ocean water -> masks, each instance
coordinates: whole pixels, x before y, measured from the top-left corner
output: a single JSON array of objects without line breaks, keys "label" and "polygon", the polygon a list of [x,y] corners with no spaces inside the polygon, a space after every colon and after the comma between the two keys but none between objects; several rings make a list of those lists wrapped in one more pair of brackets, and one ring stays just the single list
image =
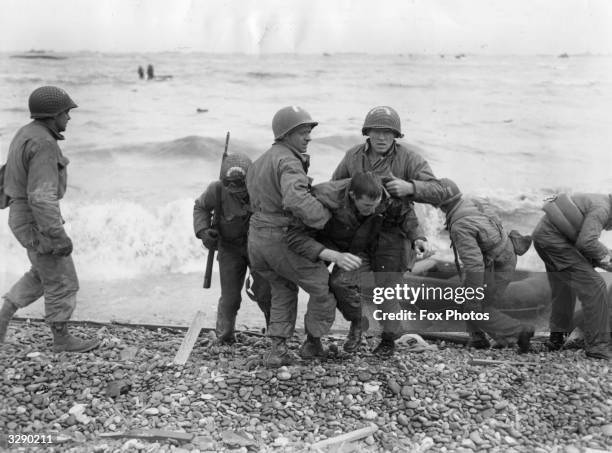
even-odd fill
[{"label": "ocean water", "polygon": [[[454,178],[466,194],[483,197],[496,207],[507,227],[530,233],[540,217],[543,197],[559,191],[611,192],[612,184],[612,129],[610,123],[612,100],[612,57],[592,56],[468,57],[392,55],[281,55],[259,56],[167,53],[151,54],[118,54],[76,53],[63,60],[27,60],[0,53],[0,154],[4,161],[13,135],[28,120],[27,97],[35,87],[48,84],[63,86],[80,106],[73,112],[62,148],[69,159],[69,188],[61,207],[75,245],[75,257],[82,280],[108,281],[129,278],[153,278],[159,274],[201,272],[206,255],[191,231],[193,201],[217,175],[226,132],[231,131],[230,152],[244,152],[255,158],[272,144],[271,117],[285,105],[303,105],[320,124],[311,134],[311,175],[317,183],[328,179],[346,149],[364,140],[360,132],[365,113],[375,105],[391,105],[401,114],[405,141],[419,146],[437,176]],[[25,255],[6,225],[8,211],[0,211],[0,271],[3,290],[9,285],[7,278],[27,268]],[[431,207],[420,205],[417,212],[440,258],[452,258],[441,214]],[[154,64],[157,75],[173,75],[166,81],[139,81],[136,67]],[[535,270],[544,269],[533,250],[519,260],[519,267]],[[611,237],[604,235],[604,241],[612,245]]]}]

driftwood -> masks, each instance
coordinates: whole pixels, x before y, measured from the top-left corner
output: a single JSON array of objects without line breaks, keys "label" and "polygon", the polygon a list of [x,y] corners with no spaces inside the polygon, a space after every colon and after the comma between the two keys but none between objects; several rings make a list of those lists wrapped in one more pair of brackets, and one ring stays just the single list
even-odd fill
[{"label": "driftwood", "polygon": [[199,310],[196,314],[188,331],[184,338],[182,343],[174,359],[174,364],[184,365],[192,351],[203,325],[205,318],[205,313]]},{"label": "driftwood", "polygon": [[421,332],[420,335],[423,339],[428,340],[436,341],[436,340],[449,342],[459,344],[466,345],[469,340],[469,336],[466,334],[457,333],[435,332]]},{"label": "driftwood", "polygon": [[352,431],[348,433],[343,434],[327,439],[323,440],[311,445],[311,449],[319,449],[327,447],[333,445],[359,440],[375,433],[379,428],[375,425],[370,425],[370,426]]},{"label": "driftwood", "polygon": [[150,440],[168,440],[170,439],[181,442],[190,442],[195,436],[195,434],[182,432],[164,430],[160,429],[133,429],[122,433],[100,433],[99,436],[109,438],[132,438]]},{"label": "driftwood", "polygon": [[538,364],[534,362],[510,361],[506,360],[479,359],[471,358],[467,363],[470,365],[475,365],[492,366],[501,365],[524,366],[531,366]]}]

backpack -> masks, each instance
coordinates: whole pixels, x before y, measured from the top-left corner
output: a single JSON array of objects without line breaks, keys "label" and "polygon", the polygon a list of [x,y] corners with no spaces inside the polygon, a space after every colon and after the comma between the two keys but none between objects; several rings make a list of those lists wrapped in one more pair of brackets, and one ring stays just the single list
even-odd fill
[{"label": "backpack", "polygon": [[5,174],[6,164],[3,164],[0,168],[0,209],[4,209],[8,207],[10,203],[10,197],[4,193],[4,186]]}]

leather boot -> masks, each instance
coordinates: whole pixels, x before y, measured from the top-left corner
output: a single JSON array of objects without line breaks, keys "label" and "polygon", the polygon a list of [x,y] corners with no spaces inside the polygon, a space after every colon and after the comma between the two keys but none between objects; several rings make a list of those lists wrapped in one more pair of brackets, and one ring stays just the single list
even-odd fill
[{"label": "leather boot", "polygon": [[381,341],[372,352],[376,355],[380,357],[387,357],[392,355],[395,351],[395,343],[393,335],[385,332],[381,333]]},{"label": "leather boot", "polygon": [[271,368],[278,368],[282,366],[289,366],[295,364],[295,358],[290,352],[286,344],[286,339],[282,337],[271,337],[272,342],[271,349],[264,357],[264,366]]},{"label": "leather boot", "polygon": [[0,310],[0,344],[5,343],[6,335],[10,321],[16,312],[18,308],[8,300],[6,298],[2,307]]},{"label": "leather boot", "polygon": [[236,339],[234,331],[235,327],[236,315],[228,315],[227,317],[220,314],[217,315],[216,329],[215,329],[217,338],[215,342],[216,345],[231,345],[235,343]]},{"label": "leather boot", "polygon": [[482,332],[479,331],[470,333],[470,338],[467,344],[467,348],[482,349],[489,349],[491,345],[485,334]]},{"label": "leather boot", "polygon": [[612,360],[612,351],[610,343],[606,342],[602,342],[597,344],[585,347],[585,353],[587,357],[604,360],[608,360],[608,361]]},{"label": "leather boot", "polygon": [[347,352],[353,352],[357,350],[361,344],[362,335],[361,320],[357,321],[352,321],[351,324],[350,329],[345,342],[342,348]]},{"label": "leather boot", "polygon": [[549,339],[545,343],[545,344],[549,351],[557,351],[562,349],[564,345],[567,334],[566,332],[550,332]]},{"label": "leather boot", "polygon": [[53,336],[53,344],[54,342],[53,351],[56,352],[87,352],[96,348],[100,345],[101,341],[96,338],[84,340],[73,336],[68,332],[67,322],[51,322],[50,326]]},{"label": "leather boot", "polygon": [[530,349],[530,341],[534,334],[534,327],[530,325],[523,325],[522,329],[518,336],[517,343],[519,350],[519,354],[527,353]]},{"label": "leather boot", "polygon": [[300,356],[305,359],[311,359],[316,357],[323,358],[327,357],[327,350],[322,346],[320,338],[317,338],[307,333],[307,337],[300,349]]}]

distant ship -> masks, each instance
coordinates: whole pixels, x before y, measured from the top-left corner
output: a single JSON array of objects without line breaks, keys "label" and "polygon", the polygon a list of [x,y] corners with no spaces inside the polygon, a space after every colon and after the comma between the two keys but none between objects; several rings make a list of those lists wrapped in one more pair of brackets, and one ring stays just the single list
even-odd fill
[{"label": "distant ship", "polygon": [[68,57],[47,52],[43,50],[31,50],[27,52],[20,54],[11,55],[10,58],[33,59],[43,59],[60,60],[67,59]]}]

